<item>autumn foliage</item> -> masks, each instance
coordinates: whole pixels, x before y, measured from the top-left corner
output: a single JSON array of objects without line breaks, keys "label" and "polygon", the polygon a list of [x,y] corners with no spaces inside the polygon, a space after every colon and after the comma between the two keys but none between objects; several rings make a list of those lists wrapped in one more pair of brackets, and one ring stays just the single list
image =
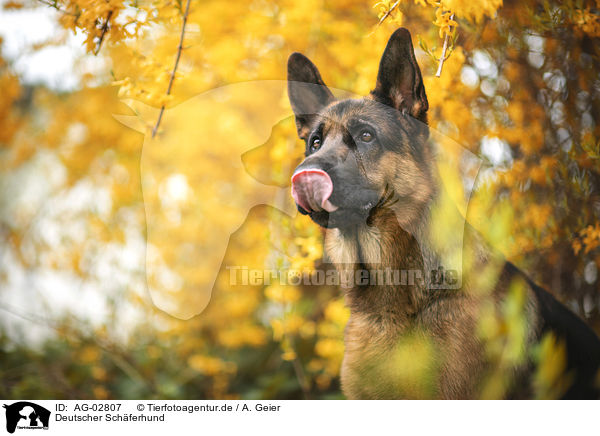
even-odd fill
[{"label": "autumn foliage", "polygon": [[[337,288],[329,286],[231,284],[229,265],[292,271],[321,269],[322,233],[307,217],[286,214],[289,198],[250,208],[237,228],[238,206],[252,193],[253,179],[273,188],[285,188],[303,152],[284,92],[259,114],[247,111],[262,95],[244,93],[235,108],[180,110],[193,99],[229,85],[252,81],[285,80],[287,56],[295,50],[306,54],[320,67],[327,85],[361,96],[374,87],[379,57],[391,33],[401,24],[412,32],[429,99],[429,125],[483,159],[466,218],[493,245],[600,333],[600,4],[597,0],[539,1],[487,0],[282,1],[258,0],[225,3],[217,1],[34,0],[4,2],[4,13],[37,8],[54,17],[62,31],[85,34],[86,56],[104,60],[103,73],[80,73],[78,88],[65,93],[23,81],[14,67],[14,59],[0,58],[0,223],[1,249],[0,397],[11,398],[341,398],[338,375],[343,354],[343,330],[349,313]],[[561,394],[563,361],[561,345],[548,336],[531,357],[520,354],[524,298],[516,288],[503,309],[484,312],[478,331],[499,369],[482,389],[481,398],[496,398],[503,394],[502,368],[527,357],[537,361],[537,397],[552,398]],[[210,263],[214,229],[198,224],[205,221],[234,230],[221,264]],[[213,277],[215,285],[205,301],[189,290]],[[238,143],[254,142],[256,149],[239,151]],[[260,123],[269,127],[268,135],[251,130]],[[206,193],[197,189],[216,179]],[[415,355],[428,350],[415,345]],[[201,306],[200,313],[183,309]],[[148,148],[159,143],[170,147]]]}]

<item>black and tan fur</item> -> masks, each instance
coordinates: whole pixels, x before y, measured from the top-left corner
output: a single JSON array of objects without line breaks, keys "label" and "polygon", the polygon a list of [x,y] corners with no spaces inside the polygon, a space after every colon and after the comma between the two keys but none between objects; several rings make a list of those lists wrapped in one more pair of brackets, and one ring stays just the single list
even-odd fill
[{"label": "black and tan fur", "polygon": [[[331,202],[340,208],[333,212],[300,210],[326,229],[325,246],[327,258],[341,270],[385,268],[426,270],[443,256],[427,242],[432,207],[441,192],[431,163],[432,153],[427,144],[427,99],[420,71],[416,61],[409,32],[399,28],[391,37],[381,60],[375,89],[364,99],[336,100],[324,83],[316,67],[300,53],[291,54],[288,64],[289,95],[300,138],[306,141],[306,157],[297,170],[318,169],[327,172],[333,183]],[[440,398],[476,398],[480,396],[481,383],[490,372],[490,363],[486,357],[484,344],[476,333],[482,305],[491,299],[499,308],[512,282],[520,280],[526,289],[527,348],[537,343],[542,335],[551,331],[566,344],[571,387],[564,393],[564,398],[598,398],[595,376],[600,363],[600,341],[581,320],[481,241],[468,225],[465,230],[464,253],[465,264],[461,290],[431,290],[422,285],[357,285],[343,289],[351,314],[345,333],[345,354],[341,374],[342,389],[347,397],[365,399],[425,397]],[[431,344],[435,357],[429,361],[435,379],[415,382],[404,377],[403,370],[414,364],[398,353],[398,348],[417,337]],[[523,398],[531,397],[531,364],[525,363],[508,368],[512,382],[504,397]],[[477,272],[493,271],[494,283],[483,282]]]}]

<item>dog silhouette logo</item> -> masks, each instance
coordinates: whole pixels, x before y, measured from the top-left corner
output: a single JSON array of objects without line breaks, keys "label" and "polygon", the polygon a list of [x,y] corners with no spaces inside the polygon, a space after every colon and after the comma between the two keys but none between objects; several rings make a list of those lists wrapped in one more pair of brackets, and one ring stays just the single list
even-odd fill
[{"label": "dog silhouette logo", "polygon": [[51,412],[43,407],[31,402],[22,401],[9,405],[2,405],[6,410],[6,428],[9,433],[14,433],[17,428],[22,429],[48,429],[50,416]]},{"label": "dog silhouette logo", "polygon": [[[179,319],[189,319],[201,313],[208,306],[213,290],[218,284],[219,275],[229,266],[246,265],[232,251],[226,260],[226,255],[232,235],[242,228],[254,207],[261,206],[272,211],[271,229],[267,233],[271,251],[291,263],[287,250],[276,235],[286,232],[278,229],[278,219],[286,216],[295,217],[298,210],[290,192],[294,169],[301,161],[303,153],[296,137],[297,128],[287,95],[288,81],[259,80],[232,84],[206,91],[165,111],[160,130],[154,137],[151,129],[160,111],[139,101],[123,100],[134,115],[113,114],[114,118],[126,126],[144,135],[140,161],[140,178],[144,203],[146,227],[146,283],[149,296],[156,307]],[[461,285],[463,230],[471,192],[482,160],[446,135],[429,128],[429,140],[445,195],[433,212],[442,217],[436,241],[438,252],[444,254],[427,270],[437,272],[431,283],[437,289],[451,287],[457,290]],[[452,285],[437,278],[442,271],[455,271],[457,278]],[[335,96],[360,98],[344,90],[328,88]],[[303,89],[319,85],[301,84]],[[351,154],[349,164],[357,160]],[[226,279],[227,272],[219,277]]]}]

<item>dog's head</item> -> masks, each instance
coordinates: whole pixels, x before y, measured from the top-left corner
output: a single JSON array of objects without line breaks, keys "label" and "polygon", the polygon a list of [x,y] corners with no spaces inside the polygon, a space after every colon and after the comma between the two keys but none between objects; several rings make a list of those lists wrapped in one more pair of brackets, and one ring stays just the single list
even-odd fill
[{"label": "dog's head", "polygon": [[432,196],[429,151],[426,144],[428,135],[427,122],[428,103],[420,70],[415,58],[410,33],[402,27],[391,36],[381,59],[375,89],[367,96],[361,99],[337,100],[324,83],[316,66],[302,54],[293,53],[288,60],[288,93],[295,116],[299,137],[306,142],[305,158],[292,175],[292,194],[301,213],[307,214],[320,226],[332,228],[351,228],[366,222],[378,208],[392,207],[400,223],[408,223],[418,218],[419,212]]}]

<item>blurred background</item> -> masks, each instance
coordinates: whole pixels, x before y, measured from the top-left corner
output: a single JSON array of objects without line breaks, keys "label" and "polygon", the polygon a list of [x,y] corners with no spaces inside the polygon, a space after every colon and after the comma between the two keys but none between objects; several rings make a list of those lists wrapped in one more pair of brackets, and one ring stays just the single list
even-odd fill
[{"label": "blurred background", "polygon": [[[469,211],[469,221],[496,247],[600,333],[600,65],[600,1],[422,0],[247,1],[16,0],[0,2],[0,397],[41,399],[228,398],[268,399],[340,398],[339,373],[343,351],[343,329],[349,314],[336,287],[231,284],[228,264],[285,271],[321,268],[322,232],[306,217],[283,214],[288,198],[270,191],[273,201],[262,206],[260,194],[250,208],[240,202],[254,181],[287,192],[289,175],[303,155],[284,91],[274,95],[259,112],[217,110],[169,116],[193,97],[236,83],[285,79],[287,56],[297,50],[314,60],[329,86],[362,95],[373,89],[380,56],[391,33],[401,25],[411,30],[430,105],[429,125],[483,159]],[[500,312],[484,314],[478,333],[489,345],[489,356],[495,363],[480,397],[500,398],[510,382],[499,382],[503,369],[527,357],[519,353],[523,306],[517,293]],[[563,359],[560,345],[549,339],[537,348],[537,398],[551,398],[560,394]],[[210,230],[198,223],[217,223],[234,232],[220,255],[213,249]],[[215,282],[208,295],[195,293],[197,283]],[[153,147],[152,131],[172,148]],[[194,141],[181,141],[174,131],[193,133]],[[205,180],[219,181],[208,191],[197,188]],[[225,206],[223,198],[238,198],[237,208]],[[251,131],[258,123],[269,128],[259,133]],[[235,147],[242,139],[253,147]],[[161,106],[165,109],[160,125],[157,121]],[[261,95],[246,94],[250,103]]]}]

